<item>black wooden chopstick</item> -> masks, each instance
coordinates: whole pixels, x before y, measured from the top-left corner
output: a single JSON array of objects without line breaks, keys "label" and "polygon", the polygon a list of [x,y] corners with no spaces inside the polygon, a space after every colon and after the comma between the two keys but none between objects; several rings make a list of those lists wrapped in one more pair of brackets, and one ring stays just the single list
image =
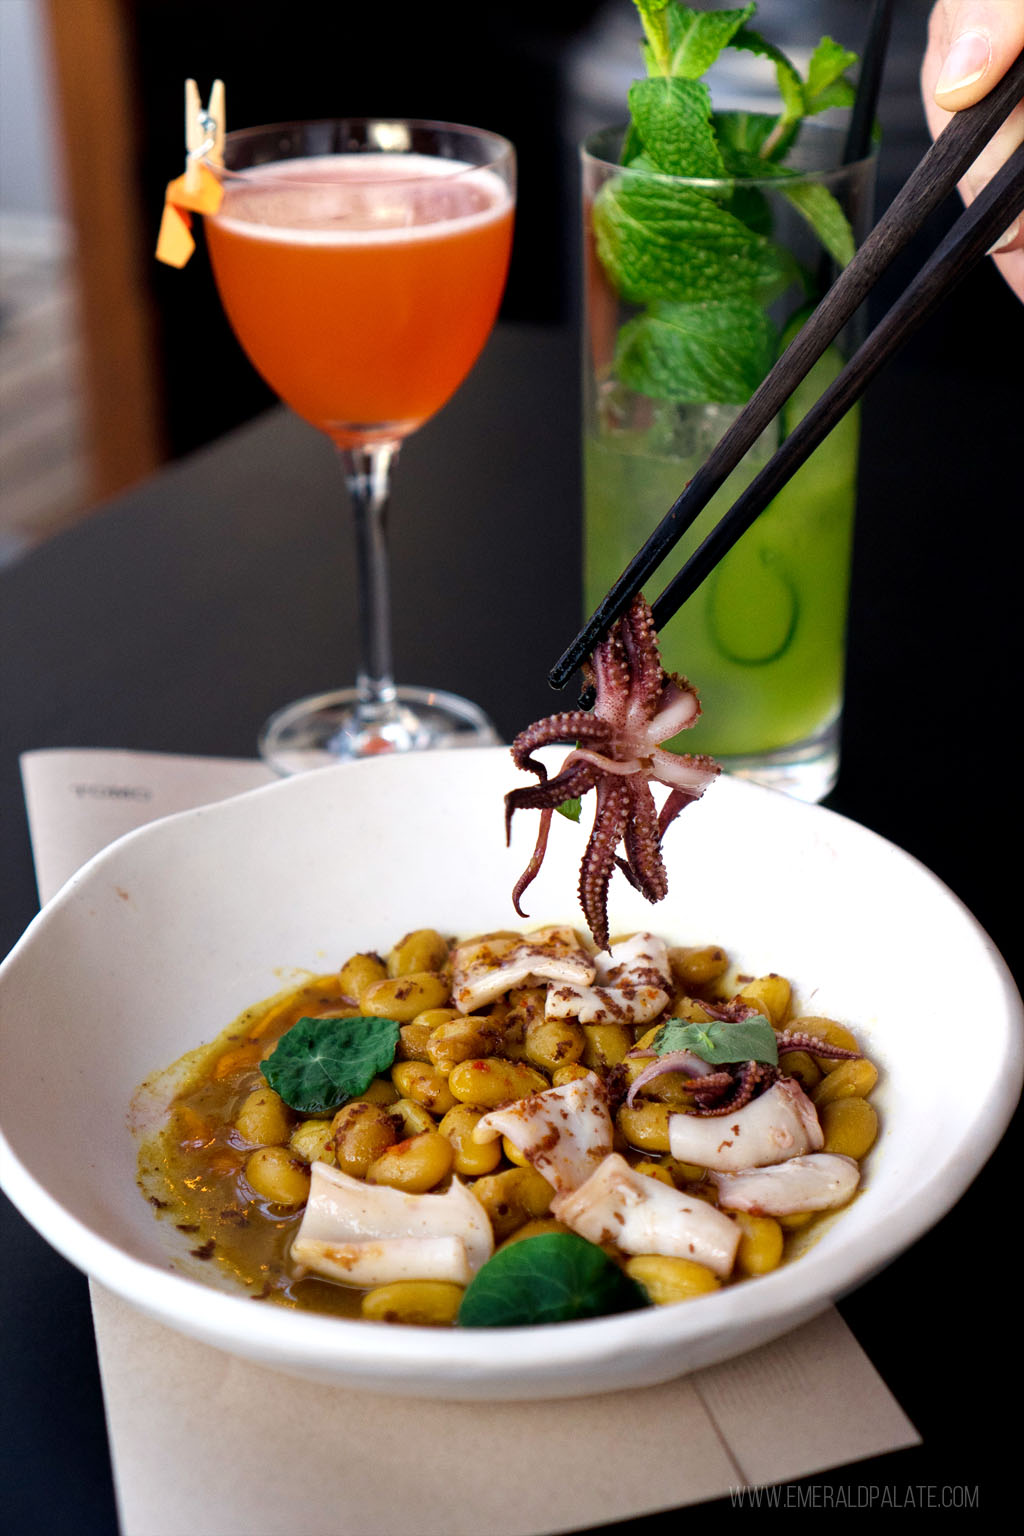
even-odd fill
[{"label": "black wooden chopstick", "polygon": [[994,89],[978,103],[956,114],[931,146],[858,251],[734,422],[548,674],[552,688],[563,688],[697,517],[853,314],[889,265],[948,194],[1024,93],[1024,51]]},{"label": "black wooden chopstick", "polygon": [[954,226],[919,273],[838,376],[671,581],[652,606],[655,627],[659,630],[694,592],[857,399],[874,376],[978,262],[1024,207],[1024,148],[1023,144]]}]

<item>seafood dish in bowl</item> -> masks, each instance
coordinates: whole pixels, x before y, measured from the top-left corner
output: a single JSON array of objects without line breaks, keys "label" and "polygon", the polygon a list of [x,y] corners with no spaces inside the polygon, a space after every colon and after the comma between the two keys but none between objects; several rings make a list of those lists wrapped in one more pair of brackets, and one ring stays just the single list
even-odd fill
[{"label": "seafood dish in bowl", "polygon": [[[293,1374],[385,1392],[488,1399],[566,1396],[656,1382],[737,1354],[801,1324],[892,1259],[953,1205],[998,1141],[1020,1089],[1020,1003],[1003,964],[975,920],[933,875],[885,840],[833,814],[730,779],[719,779],[670,834],[671,889],[656,912],[626,879],[607,891],[609,937],[666,938],[665,999],[649,1020],[581,1022],[579,1011],[548,1032],[547,982],[530,969],[492,998],[459,1009],[453,987],[471,984],[472,950],[539,944],[536,930],[575,951],[581,991],[600,958],[569,899],[587,833],[564,816],[552,817],[544,859],[515,918],[508,898],[530,856],[533,828],[516,826],[506,849],[501,797],[511,788],[508,750],[500,748],[386,759],[306,775],[145,827],[94,858],[35,920],[0,972],[3,1077],[22,1086],[3,1109],[4,1186],[28,1219],[72,1262],[151,1316],[210,1344]],[[832,1155],[857,1164],[857,1187],[839,1208],[810,1218],[802,1252],[793,1212],[746,1212],[779,1229],[791,1257],[758,1270],[688,1257],[705,1289],[680,1300],[658,1286],[678,1267],[637,1238],[611,1253],[598,1198],[657,1187],[674,1207],[698,1205],[742,1234],[720,1191],[744,1170],[711,1169],[711,1152],[671,1141],[672,1128],[730,1122],[797,1076],[802,1052],[814,1066],[798,1090],[813,1105],[822,1143],[781,1162]],[[314,1214],[299,1254],[320,1293],[347,1293],[332,1316],[270,1294],[254,1306],[252,1280],[211,1250],[204,1216],[157,1208],[138,1192],[139,1155],[174,1115],[203,1113],[191,1097],[227,1051],[251,1045],[243,1031],[292,999],[237,1070],[215,1134],[236,1209],[282,1219],[288,1229],[274,1262],[291,1265],[308,1204]],[[443,1201],[485,1179],[503,1180],[471,1268],[436,1280],[449,1310],[389,1323],[388,1296],[363,1313],[365,1298],[416,1277],[399,1268],[364,1271],[368,1284],[347,1288],[308,1262],[363,1238],[316,1225],[347,1184],[382,1195]],[[505,1256],[573,1240],[635,1288],[572,1320],[456,1319],[478,1276]],[[366,1086],[317,1111],[293,1108],[262,1072],[301,1017],[390,1019],[399,1037]],[[782,1077],[750,1085],[737,1067],[675,1062],[680,1029],[708,1037],[753,1019],[752,1006],[773,1036]],[[597,1132],[562,1190],[537,1164],[559,1099],[569,1097]],[[959,1032],[945,1000],[949,954],[971,978],[974,1045],[992,1071],[953,1083],[944,1067]],[[351,1121],[376,1122],[380,1136],[365,1169],[429,1149],[448,1166],[427,1190],[360,1174]],[[317,1202],[273,1200],[252,1157],[276,1149],[324,1188]],[[861,1156],[829,1140],[829,1094],[869,1106],[878,1137]],[[480,1103],[476,1087],[457,1096],[466,1061],[519,1067],[527,1093]],[[423,1000],[450,1018],[395,1020],[395,994],[409,974],[441,980]],[[455,1172],[456,1143],[440,1130],[446,1115],[472,1123],[464,1154],[484,1159],[477,1172]],[[632,1111],[669,1129],[668,1148],[639,1145],[624,1132]],[[815,1020],[850,1031],[856,1056],[825,1056]],[[432,944],[436,934],[446,951],[403,972],[402,939]],[[377,974],[358,987],[344,970],[357,956],[376,958]],[[259,1102],[273,1110],[285,1104],[277,1135],[258,1125]],[[442,1110],[419,1102],[441,1082],[456,1103]],[[292,1157],[291,1141],[308,1123],[306,1153]],[[693,1114],[718,1096],[727,1116]],[[379,1114],[352,1111],[380,1094]],[[365,995],[384,984],[383,1012]],[[510,1243],[531,1221],[546,1225]]]},{"label": "seafood dish in bowl", "polygon": [[366,952],[247,1013],[207,1048],[143,1086],[143,1096],[168,1104],[163,1122],[140,1153],[140,1185],[158,1214],[195,1242],[190,1254],[223,1267],[256,1299],[391,1323],[523,1326],[680,1302],[768,1272],[808,1247],[824,1218],[853,1199],[879,1123],[869,1098],[879,1075],[846,1028],[824,1017],[791,1018],[790,982],[777,974],[736,979],[732,997],[721,995],[729,960],[720,945],[670,948],[652,933],[630,935],[596,955],[570,927],[482,935],[451,945],[434,929],[411,931],[382,956]]}]

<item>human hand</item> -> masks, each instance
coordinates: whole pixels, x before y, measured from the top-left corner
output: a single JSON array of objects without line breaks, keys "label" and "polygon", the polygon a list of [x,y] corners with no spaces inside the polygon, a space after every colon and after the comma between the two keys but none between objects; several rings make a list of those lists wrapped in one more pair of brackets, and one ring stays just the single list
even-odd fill
[{"label": "human hand", "polygon": [[[930,13],[928,43],[920,74],[925,115],[934,139],[945,127],[953,113],[979,101],[1003,75],[1024,46],[1024,0],[938,0]],[[969,204],[1024,139],[1024,100],[1018,104],[965,175],[959,187],[965,202]],[[1018,297],[1024,302],[1024,215],[1017,218],[993,247],[995,264]]]}]

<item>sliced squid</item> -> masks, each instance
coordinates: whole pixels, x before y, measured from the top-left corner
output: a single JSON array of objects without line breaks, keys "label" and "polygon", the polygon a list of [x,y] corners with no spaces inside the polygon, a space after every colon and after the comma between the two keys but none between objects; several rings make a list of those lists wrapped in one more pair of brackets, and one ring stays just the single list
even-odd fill
[{"label": "sliced squid", "polygon": [[493,1232],[483,1207],[456,1177],[444,1194],[411,1194],[388,1186],[367,1184],[319,1161],[313,1163],[310,1192],[303,1218],[290,1250],[294,1262],[349,1286],[370,1287],[401,1279],[437,1279],[465,1285],[493,1252]]},{"label": "sliced squid", "polygon": [[708,1117],[680,1113],[669,1116],[669,1139],[671,1155],[679,1160],[719,1171],[736,1171],[778,1163],[821,1149],[824,1139],[815,1108],[794,1079],[783,1078],[762,1094],[734,1113]]},{"label": "sliced squid", "polygon": [[491,1003],[511,989],[546,982],[574,986],[586,986],[594,979],[595,962],[571,927],[551,926],[535,930],[523,937],[507,935],[486,936],[457,946],[453,952],[453,1003],[460,1013],[469,1014]]},{"label": "sliced squid", "polygon": [[844,1155],[817,1153],[793,1158],[773,1166],[749,1169],[735,1173],[710,1173],[717,1186],[720,1206],[756,1215],[779,1216],[806,1211],[819,1211],[844,1205],[851,1199],[859,1184],[860,1170],[856,1161]]},{"label": "sliced squid", "polygon": [[685,1258],[709,1267],[718,1277],[727,1277],[732,1268],[740,1236],[739,1226],[719,1210],[631,1167],[621,1155],[612,1152],[584,1184],[569,1194],[556,1196],[551,1205],[552,1214],[578,1234],[594,1244],[614,1243],[622,1252]]},{"label": "sliced squid", "polygon": [[473,1130],[473,1140],[483,1143],[505,1135],[560,1194],[572,1191],[586,1181],[612,1149],[613,1129],[605,1090],[596,1075],[590,1074],[560,1086],[535,1094],[483,1115]]},{"label": "sliced squid", "polygon": [[617,1022],[640,1024],[650,1022],[664,1010],[671,997],[672,985],[667,948],[663,940],[648,933],[638,933],[628,939],[612,944],[610,950],[597,955],[593,984],[550,985],[548,989],[545,1010],[547,1016],[557,1018],[574,1017],[582,1024]]}]

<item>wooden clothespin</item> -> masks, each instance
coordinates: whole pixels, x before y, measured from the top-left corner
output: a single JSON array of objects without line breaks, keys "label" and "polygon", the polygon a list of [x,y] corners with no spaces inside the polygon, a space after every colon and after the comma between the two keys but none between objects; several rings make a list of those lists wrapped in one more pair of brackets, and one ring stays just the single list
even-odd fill
[{"label": "wooden clothespin", "polygon": [[206,111],[202,109],[197,83],[194,79],[188,79],[185,87],[186,190],[195,195],[200,191],[200,160],[206,158],[223,165],[224,115],[224,85],[220,79],[214,81]]},{"label": "wooden clothespin", "polygon": [[186,264],[196,246],[191,233],[192,212],[208,214],[217,212],[223,196],[222,184],[203,161],[222,164],[225,127],[224,84],[219,80],[214,82],[207,107],[203,110],[196,81],[190,78],[185,85],[185,124],[186,164],[184,174],[168,184],[156,252],[157,260],[179,268]]}]

